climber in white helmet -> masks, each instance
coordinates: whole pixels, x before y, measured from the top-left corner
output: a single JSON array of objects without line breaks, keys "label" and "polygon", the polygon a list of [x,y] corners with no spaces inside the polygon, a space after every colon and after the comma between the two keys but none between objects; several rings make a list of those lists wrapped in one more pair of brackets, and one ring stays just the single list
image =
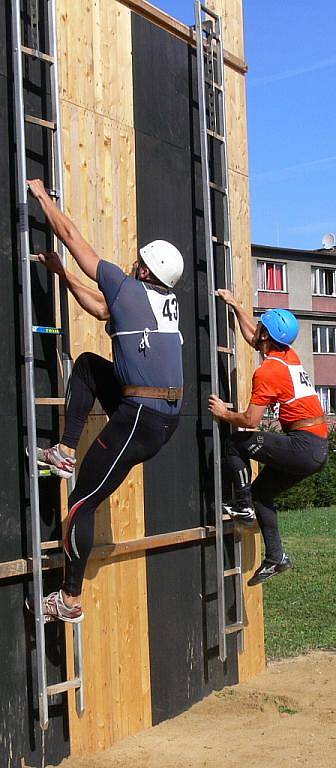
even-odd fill
[{"label": "climber in white helmet", "polygon": [[69,513],[64,545],[66,555],[64,580],[61,589],[44,598],[43,610],[47,617],[73,623],[82,621],[81,593],[85,567],[93,544],[94,514],[98,505],[119,487],[133,466],[154,456],[173,434],[178,424],[183,392],[182,339],[179,329],[179,307],[176,295],[171,291],[183,273],[183,258],[178,249],[168,241],[156,240],[141,248],[130,277],[116,264],[101,259],[84,239],[76,227],[57,207],[49,196],[40,180],[28,181],[29,191],[39,202],[55,235],[63,241],[84,274],[98,284],[99,290],[86,286],[63,266],[58,254],[39,254],[40,261],[52,272],[57,273],[83,309],[100,320],[107,321],[113,347],[113,363],[93,353],[83,353],[76,359],[67,392],[64,431],[59,443],[51,448],[38,449],[38,461],[60,477],[71,478],[76,462],[75,453],[80,436],[95,399],[99,400],[109,420],[89,449],[80,466],[75,487],[69,498]]}]

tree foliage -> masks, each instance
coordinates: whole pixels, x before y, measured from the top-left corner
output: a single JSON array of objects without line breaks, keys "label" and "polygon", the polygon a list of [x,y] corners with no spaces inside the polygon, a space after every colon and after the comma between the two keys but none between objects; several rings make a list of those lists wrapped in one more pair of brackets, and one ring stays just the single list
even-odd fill
[{"label": "tree foliage", "polygon": [[336,504],[336,429],[334,426],[330,429],[329,436],[329,454],[328,461],[324,468],[320,472],[305,479],[297,485],[279,495],[275,501],[276,505],[279,510],[295,509],[303,509],[313,507],[327,507]]}]

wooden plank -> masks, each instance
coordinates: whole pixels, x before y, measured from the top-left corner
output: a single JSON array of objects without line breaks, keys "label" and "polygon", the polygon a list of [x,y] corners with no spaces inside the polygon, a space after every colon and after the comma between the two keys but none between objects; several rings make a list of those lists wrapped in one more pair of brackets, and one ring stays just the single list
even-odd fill
[{"label": "wooden plank", "polygon": [[59,51],[62,87],[61,92],[64,100],[99,114],[103,114],[111,120],[133,127],[132,78],[132,70],[130,66],[132,41],[131,36],[130,11],[115,1],[97,0],[87,0],[84,6],[71,0],[58,0],[59,14]]},{"label": "wooden plank", "polygon": [[[215,535],[215,527],[207,526],[145,537],[108,544],[99,544],[93,547],[90,559],[94,561],[102,561],[127,559],[127,555],[140,555],[146,551],[160,549],[172,546],[178,546],[207,540]],[[32,559],[28,558],[0,563],[0,580],[32,573]],[[63,566],[63,555],[45,555],[43,559],[43,568],[47,570],[59,568]],[[62,547],[62,542],[58,541],[42,542],[41,549],[45,551],[52,551]],[[230,532],[226,526],[226,533]],[[141,486],[139,482],[139,490]]]},{"label": "wooden plank", "polygon": [[[196,37],[193,27],[183,23],[144,0],[119,0],[119,2],[145,18],[152,23],[162,28],[193,46],[196,46]],[[248,69],[246,62],[240,57],[224,49],[224,60],[227,65],[245,74]]]},{"label": "wooden plank", "polygon": [[0,579],[6,579],[24,575],[28,573],[28,561],[25,559],[18,559],[12,561],[4,562],[0,563]]}]

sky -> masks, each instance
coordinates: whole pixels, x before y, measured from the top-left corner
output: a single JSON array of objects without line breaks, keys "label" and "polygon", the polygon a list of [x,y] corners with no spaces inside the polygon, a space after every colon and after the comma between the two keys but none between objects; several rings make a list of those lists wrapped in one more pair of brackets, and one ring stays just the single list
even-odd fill
[{"label": "sky", "polygon": [[[310,249],[322,247],[322,236],[327,233],[336,233],[336,0],[289,0],[282,2],[275,0],[244,0],[245,56],[249,69],[246,79],[247,94],[251,214],[251,240],[255,243],[274,246]],[[154,4],[187,24],[193,24],[193,0],[154,0]]]}]

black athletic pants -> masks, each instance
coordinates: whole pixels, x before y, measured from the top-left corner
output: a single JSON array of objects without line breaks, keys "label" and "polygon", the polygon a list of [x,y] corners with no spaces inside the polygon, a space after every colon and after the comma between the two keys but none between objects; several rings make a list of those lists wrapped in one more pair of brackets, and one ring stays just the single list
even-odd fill
[{"label": "black athletic pants", "polygon": [[86,420],[96,398],[98,399],[109,418],[108,422],[89,449],[82,462],[75,487],[69,498],[69,512],[65,542],[66,561],[63,587],[66,593],[75,596],[80,594],[86,563],[93,545],[94,531],[94,516],[97,506],[118,488],[133,466],[154,456],[169,439],[177,427],[178,416],[165,415],[121,398],[120,386],[115,376],[113,363],[91,353],[84,353],[77,360],[74,366],[68,389],[64,432],[60,442],[72,448],[76,447]]},{"label": "black athletic pants", "polygon": [[[255,432],[247,431],[234,433],[225,442],[225,461],[231,469],[236,499],[245,506],[254,505],[259,525],[264,539],[266,551],[265,557],[274,562],[280,562],[283,549],[278,527],[277,512],[273,502],[274,498],[283,491],[295,485],[305,478],[321,470],[328,459],[328,441],[307,431],[297,430],[286,434],[270,432]],[[265,465],[255,481],[251,484],[251,468],[250,459],[254,459]]]}]

